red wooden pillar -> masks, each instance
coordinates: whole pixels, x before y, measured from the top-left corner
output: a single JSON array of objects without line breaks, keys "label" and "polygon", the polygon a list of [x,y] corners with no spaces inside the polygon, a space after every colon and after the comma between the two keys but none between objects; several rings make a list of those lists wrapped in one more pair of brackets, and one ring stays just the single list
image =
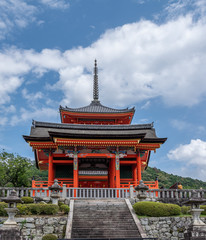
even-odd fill
[{"label": "red wooden pillar", "polygon": [[110,163],[110,188],[115,188],[115,158],[111,158]]},{"label": "red wooden pillar", "polygon": [[108,187],[112,188],[111,187],[111,161],[110,159],[108,170]]},{"label": "red wooden pillar", "polygon": [[116,153],[115,158],[115,163],[116,177],[116,188],[120,188],[120,164],[119,157],[119,153]]},{"label": "red wooden pillar", "polygon": [[137,163],[136,165],[132,165],[132,169],[133,173],[132,176],[133,174],[133,182],[134,186],[137,186]]},{"label": "red wooden pillar", "polygon": [[78,157],[77,153],[74,153],[73,166],[73,187],[76,188],[78,187],[78,179],[79,181],[78,176]]},{"label": "red wooden pillar", "polygon": [[52,178],[54,178],[53,167],[53,156],[52,149],[49,153],[49,158],[48,165],[49,163],[48,168],[48,186],[51,186],[54,179]]},{"label": "red wooden pillar", "polygon": [[138,183],[141,179],[141,164],[140,151],[138,151],[137,154],[137,175]]}]

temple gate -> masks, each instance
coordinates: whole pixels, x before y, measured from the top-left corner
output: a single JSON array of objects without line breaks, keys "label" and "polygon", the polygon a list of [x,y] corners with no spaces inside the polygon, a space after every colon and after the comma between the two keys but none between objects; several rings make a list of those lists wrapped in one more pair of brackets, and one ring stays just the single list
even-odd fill
[{"label": "temple gate", "polygon": [[[61,123],[53,123],[33,121],[30,136],[23,136],[25,140],[32,148],[34,152],[37,167],[42,170],[48,170],[48,181],[42,182],[33,180],[32,187],[50,186],[56,177],[61,184],[65,184],[69,187],[96,188],[125,188],[131,185],[136,186],[141,179],[141,174],[148,166],[151,151],[156,151],[166,140],[166,138],[158,138],[152,123],[146,124],[131,124],[135,109],[115,109],[104,106],[100,103],[99,98],[97,64],[95,59],[94,76],[93,100],[88,106],[77,108],[59,107]],[[158,188],[158,181],[145,182],[151,188]]]}]

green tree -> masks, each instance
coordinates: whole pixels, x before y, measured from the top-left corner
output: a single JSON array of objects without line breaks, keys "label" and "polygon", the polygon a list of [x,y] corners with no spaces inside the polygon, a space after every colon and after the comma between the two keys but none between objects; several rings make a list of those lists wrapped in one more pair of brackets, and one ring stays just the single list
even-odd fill
[{"label": "green tree", "polygon": [[34,161],[30,160],[30,159],[9,153],[5,152],[1,152],[0,155],[0,185],[3,186],[8,186],[19,187],[23,186],[26,187],[31,186],[33,176],[36,180],[46,180],[47,175],[47,171],[42,172],[36,168]]},{"label": "green tree", "polygon": [[28,174],[29,170],[32,166],[31,160],[25,158],[18,155],[15,156],[14,154],[5,152],[1,152],[3,153],[0,153],[0,165],[1,181],[1,185],[3,186],[10,185],[16,187],[24,186],[28,186],[30,185],[29,178]]},{"label": "green tree", "polygon": [[155,168],[148,167],[144,172],[142,175],[142,179],[145,181],[154,181],[156,177],[159,179],[159,187],[169,188],[174,184],[178,182],[182,183],[183,189],[198,189],[202,188],[205,189],[206,187],[206,182],[204,182],[200,180],[194,179],[187,177],[183,177],[171,174],[169,174],[154,167]]}]

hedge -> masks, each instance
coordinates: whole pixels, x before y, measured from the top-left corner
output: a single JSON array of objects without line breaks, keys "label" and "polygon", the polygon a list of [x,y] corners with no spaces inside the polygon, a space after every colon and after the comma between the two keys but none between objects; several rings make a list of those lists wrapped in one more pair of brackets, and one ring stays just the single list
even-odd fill
[{"label": "hedge", "polygon": [[200,213],[203,215],[206,215],[206,205],[201,205],[200,208],[205,210],[204,211]]},{"label": "hedge", "polygon": [[53,215],[57,213],[58,213],[59,209],[60,208],[56,205],[52,204],[18,204],[17,207],[19,211],[18,215],[41,215],[39,214]]},{"label": "hedge", "polygon": [[181,209],[181,213],[184,214],[190,214],[190,208],[191,210],[190,206],[182,206]]},{"label": "hedge", "polygon": [[60,201],[58,201],[58,205],[60,208],[63,204],[64,206],[64,203]]},{"label": "hedge", "polygon": [[61,212],[68,213],[69,213],[69,211],[70,209],[68,205],[64,204],[63,203],[60,207]]},{"label": "hedge", "polygon": [[0,202],[0,216],[7,216],[7,213],[5,209],[3,209],[8,207],[8,204],[4,202]]},{"label": "hedge", "polygon": [[42,238],[42,240],[57,240],[57,237],[55,235],[51,234],[46,234],[48,235],[44,235]]},{"label": "hedge", "polygon": [[178,205],[174,204],[168,204],[156,202],[138,202],[134,204],[133,207],[137,215],[142,216],[161,217],[167,216],[171,216],[180,215],[181,213],[181,209]]},{"label": "hedge", "polygon": [[31,197],[22,197],[21,200],[24,204],[27,204],[34,203],[34,199]]}]

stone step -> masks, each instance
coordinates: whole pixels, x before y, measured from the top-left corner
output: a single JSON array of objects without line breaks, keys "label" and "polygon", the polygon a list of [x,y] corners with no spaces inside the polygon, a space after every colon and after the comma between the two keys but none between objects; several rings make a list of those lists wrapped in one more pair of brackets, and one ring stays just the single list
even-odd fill
[{"label": "stone step", "polygon": [[98,236],[100,238],[107,236],[111,237],[109,238],[116,237],[140,237],[140,235],[138,231],[134,232],[126,231],[128,232],[116,232],[118,231],[111,232],[107,232],[103,231],[95,232],[89,231],[91,232],[78,232],[72,233],[72,238],[79,236],[77,237],[80,238],[84,238],[90,236],[96,237]]},{"label": "stone step", "polygon": [[[132,230],[134,229],[134,226],[122,227],[101,227],[97,226],[99,227],[93,228],[92,226],[92,230],[96,231],[94,230],[101,230],[99,229],[106,231],[118,231],[116,230],[120,231],[119,230],[123,231]],[[83,227],[75,227],[74,226],[73,231],[78,232],[90,230],[91,228],[87,227],[86,229],[86,226],[81,226]]]},{"label": "stone step", "polygon": [[120,224],[121,222],[124,226],[125,225],[129,224],[134,223],[133,219],[131,220],[129,219],[125,220],[124,218],[122,222],[121,219],[117,220],[109,219],[96,220],[92,219],[85,219],[75,220],[77,219],[73,220],[73,223],[78,224],[90,223],[91,224],[112,224],[112,223],[116,225]]},{"label": "stone step", "polygon": [[97,200],[83,201],[75,200],[74,205],[74,212],[72,226],[72,238],[85,238],[89,239],[100,238],[98,239],[105,238],[129,238],[127,237],[135,238],[140,237],[140,234],[135,223],[127,206],[124,200],[119,201],[115,200],[108,201],[104,200],[105,201]]},{"label": "stone step", "polygon": [[111,240],[111,239],[116,238],[121,238],[125,239],[132,238],[140,238],[140,234],[136,234],[132,235],[133,234],[128,234],[128,233],[123,235],[121,234],[116,233],[113,234],[109,233],[111,234],[106,234],[102,233],[102,234],[93,235],[85,234],[79,235],[81,234],[72,234],[71,238],[82,239],[80,238],[85,239],[85,238],[90,239],[100,239],[107,238]]},{"label": "stone step", "polygon": [[113,211],[118,209],[116,208],[118,208],[119,211],[127,211],[127,209],[125,208],[121,208],[115,207],[115,208],[108,207],[104,208],[80,208],[76,207],[79,208],[74,210],[81,211],[91,210],[104,211]]},{"label": "stone step", "polygon": [[127,224],[128,223],[130,224],[134,222],[132,218],[132,220],[128,219],[120,219],[119,220],[113,219],[115,220],[111,219],[92,219],[86,218],[88,219],[84,218],[86,219],[74,219],[73,222],[74,223],[84,224],[85,222],[89,223],[98,224],[102,225],[100,224],[107,223],[112,224],[112,223],[116,225],[120,223],[122,223],[122,220],[123,220],[123,224]]},{"label": "stone step", "polygon": [[95,215],[95,213],[109,215],[119,215],[128,214],[128,211],[127,210],[121,211],[120,209],[119,213],[117,209],[112,210],[114,211],[110,210],[102,210],[88,209],[83,211],[79,210],[78,211],[77,209],[73,212],[77,214],[79,213],[88,215],[89,213]]},{"label": "stone step", "polygon": [[[91,218],[89,219],[93,218],[97,219],[95,218],[101,219],[108,218],[112,218],[116,219],[118,217],[122,219],[129,218],[131,217],[127,215],[129,214],[124,213],[126,214],[123,215],[115,214],[111,215],[113,214],[101,214],[103,215],[99,214],[95,215],[93,214],[89,215],[89,212],[86,216],[86,214],[83,214],[79,213],[77,217],[76,215],[75,218],[79,219],[86,218]],[[75,212],[74,214],[76,214]],[[99,217],[100,216],[102,217]]]}]

